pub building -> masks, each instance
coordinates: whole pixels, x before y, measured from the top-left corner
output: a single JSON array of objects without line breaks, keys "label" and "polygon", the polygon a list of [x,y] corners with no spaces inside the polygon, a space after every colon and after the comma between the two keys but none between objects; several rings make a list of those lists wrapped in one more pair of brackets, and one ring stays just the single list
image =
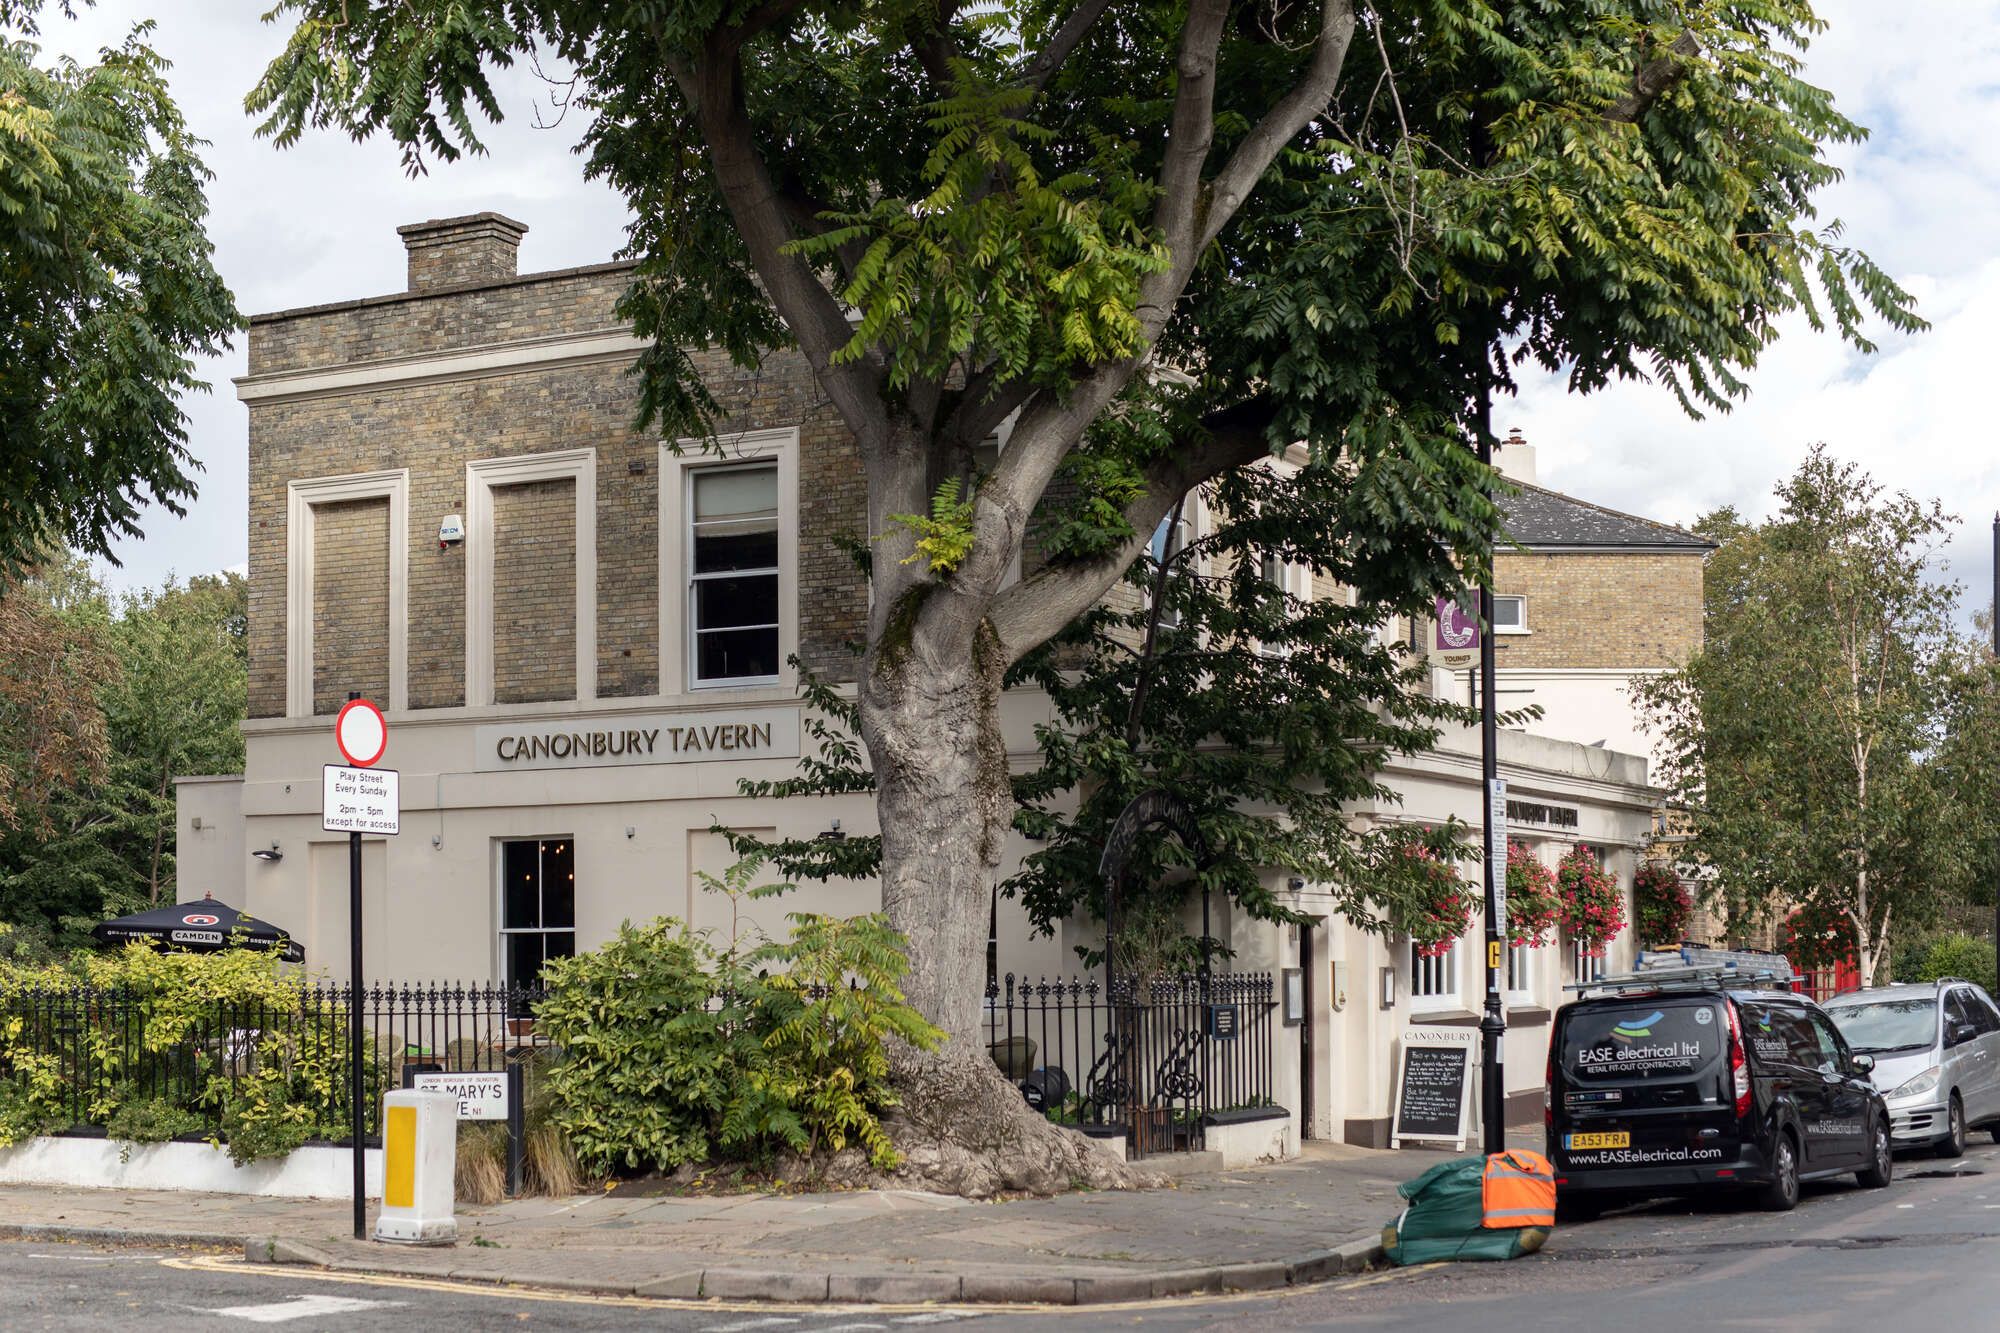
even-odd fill
[{"label": "pub building", "polygon": [[[827,681],[851,684],[867,594],[842,544],[865,527],[861,474],[852,440],[798,358],[778,354],[750,373],[707,351],[695,356],[722,407],[721,450],[633,433],[635,340],[614,314],[628,264],[517,274],[522,224],[491,213],[407,225],[408,290],[252,317],[240,396],[249,411],[249,715],[242,775],[190,775],[177,783],[182,895],[210,894],[293,929],[312,969],[346,979],[348,839],[320,829],[321,766],[336,762],[332,718],[353,689],[383,707],[391,734],[382,766],[400,771],[400,835],[363,838],[364,942],[369,979],[532,981],[546,960],[599,946],[625,921],[671,915],[726,936],[732,916],[776,934],[790,909],[856,914],[879,906],[874,883],[808,885],[783,900],[727,903],[699,887],[735,859],[715,825],[779,837],[870,831],[876,814],[867,796],[764,800],[740,795],[739,782],[793,776],[803,740],[794,655]],[[1475,938],[1432,960],[1348,925],[1321,887],[1272,871],[1273,887],[1320,920],[1310,931],[1246,921],[1218,902],[1215,931],[1235,951],[1231,967],[1285,976],[1285,1026],[1274,1026],[1273,1099],[1289,1113],[1273,1150],[1310,1136],[1387,1146],[1394,1051],[1406,1027],[1473,1027],[1483,984]],[[1579,840],[1597,851],[1627,889],[1657,805],[1640,755],[1508,731],[1499,758],[1518,811],[1513,832],[1552,864]],[[1507,957],[1508,1081],[1513,1115],[1537,1120],[1548,1018],[1566,982],[1630,959],[1629,934],[1595,961],[1560,942]],[[1354,810],[1357,820],[1480,821],[1478,734],[1467,730],[1387,770],[1401,804]],[[1086,919],[1038,939],[1015,904],[998,903],[994,954],[1001,973],[1074,976],[1076,945],[1101,941],[1102,925]],[[1026,766],[1046,700],[1022,690],[1003,701],[1008,745]]]}]

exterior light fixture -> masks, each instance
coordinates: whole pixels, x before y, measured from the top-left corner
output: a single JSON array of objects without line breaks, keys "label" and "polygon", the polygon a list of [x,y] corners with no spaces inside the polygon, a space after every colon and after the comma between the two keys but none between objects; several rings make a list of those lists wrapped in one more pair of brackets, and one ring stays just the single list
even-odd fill
[{"label": "exterior light fixture", "polygon": [[1385,966],[1380,968],[1379,976],[1380,994],[1379,1000],[1380,1008],[1384,1010],[1392,1010],[1396,1003],[1396,969],[1392,966]]},{"label": "exterior light fixture", "polygon": [[279,849],[279,843],[274,840],[268,849],[256,849],[251,854],[253,858],[269,863],[275,863],[283,860],[283,854]]}]

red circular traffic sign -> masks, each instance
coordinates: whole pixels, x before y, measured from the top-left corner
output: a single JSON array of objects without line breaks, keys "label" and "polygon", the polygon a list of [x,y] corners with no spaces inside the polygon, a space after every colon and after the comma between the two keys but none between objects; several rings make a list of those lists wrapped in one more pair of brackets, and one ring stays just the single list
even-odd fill
[{"label": "red circular traffic sign", "polygon": [[368,699],[353,699],[345,704],[336,717],[336,743],[350,765],[359,768],[371,767],[379,761],[386,750],[387,738],[386,722],[380,710]]}]

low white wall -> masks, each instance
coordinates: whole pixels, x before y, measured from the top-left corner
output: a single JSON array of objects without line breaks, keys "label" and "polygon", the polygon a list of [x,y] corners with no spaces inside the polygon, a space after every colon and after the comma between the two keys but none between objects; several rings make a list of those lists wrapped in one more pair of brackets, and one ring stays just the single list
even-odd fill
[{"label": "low white wall", "polygon": [[1287,1159],[1296,1155],[1296,1117],[1288,1115],[1258,1120],[1206,1125],[1203,1131],[1205,1149],[1220,1153],[1224,1170]]},{"label": "low white wall", "polygon": [[[302,1198],[350,1198],[352,1170],[350,1149],[322,1146],[303,1147],[286,1156],[241,1166],[232,1163],[225,1151],[205,1143],[130,1144],[108,1139],[69,1137],[39,1137],[0,1151],[0,1184],[191,1191]],[[365,1161],[366,1193],[371,1198],[381,1197],[381,1149],[368,1149]]]}]

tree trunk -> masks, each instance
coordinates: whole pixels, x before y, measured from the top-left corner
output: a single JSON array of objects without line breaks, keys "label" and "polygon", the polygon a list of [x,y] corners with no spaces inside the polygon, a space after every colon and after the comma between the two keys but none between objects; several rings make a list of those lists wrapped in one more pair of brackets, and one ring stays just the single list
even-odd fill
[{"label": "tree trunk", "polygon": [[[898,1048],[890,1054],[901,1105],[884,1120],[906,1163],[893,1181],[977,1198],[1013,1191],[1047,1194],[1075,1187],[1113,1188],[1153,1182],[1073,1131],[1061,1129],[1031,1109],[988,1054],[983,1025],[985,954],[991,890],[1014,807],[998,710],[1004,661],[989,628],[978,626],[969,651],[951,652],[914,628],[925,594],[919,589],[869,657],[859,698],[859,720],[877,781],[884,913],[909,942],[905,996],[947,1036],[935,1051]],[[829,1169],[835,1184],[863,1184],[874,1178],[862,1158],[847,1153]]]}]

